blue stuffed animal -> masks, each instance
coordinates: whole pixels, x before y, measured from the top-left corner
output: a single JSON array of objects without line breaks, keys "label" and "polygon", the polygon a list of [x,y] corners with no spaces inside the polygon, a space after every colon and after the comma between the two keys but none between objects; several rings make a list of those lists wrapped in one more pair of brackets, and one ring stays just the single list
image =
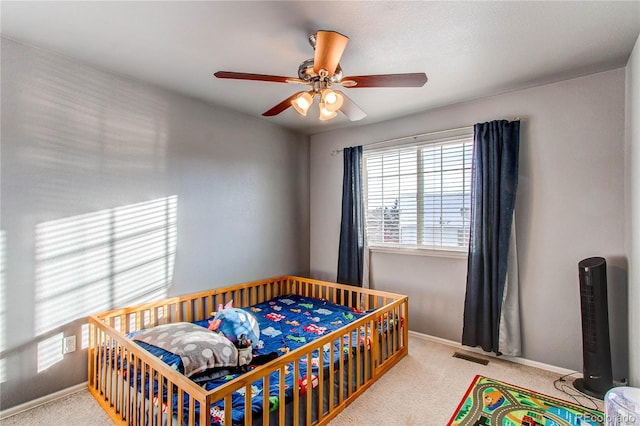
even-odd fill
[{"label": "blue stuffed animal", "polygon": [[213,331],[217,331],[223,334],[227,339],[236,344],[243,334],[249,341],[253,349],[258,342],[260,335],[259,325],[254,315],[247,311],[237,308],[226,308],[216,313],[208,328]]}]

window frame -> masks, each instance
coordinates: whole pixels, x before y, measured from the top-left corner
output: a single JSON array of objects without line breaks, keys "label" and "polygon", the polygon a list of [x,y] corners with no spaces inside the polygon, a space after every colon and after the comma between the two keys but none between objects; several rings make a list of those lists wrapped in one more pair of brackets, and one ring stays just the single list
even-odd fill
[{"label": "window frame", "polygon": [[[417,157],[421,157],[420,153],[422,148],[432,145],[444,145],[462,142],[471,144],[471,161],[469,165],[469,182],[462,186],[469,191],[468,200],[470,209],[471,198],[470,194],[471,186],[471,173],[473,161],[473,141],[474,137],[473,126],[435,132],[407,138],[395,139],[391,141],[372,144],[363,146],[363,191],[365,230],[365,246],[370,252],[382,253],[455,258],[467,258],[469,240],[465,246],[456,247],[450,246],[413,244],[368,242],[368,198],[369,180],[367,162],[367,157],[386,151],[398,151],[404,149],[416,149]],[[424,213],[424,197],[416,197],[416,226],[422,226]],[[416,175],[422,177],[417,179],[417,193],[424,193],[424,172],[421,166],[422,159],[416,161],[418,165]],[[406,139],[404,143],[398,142]]]}]

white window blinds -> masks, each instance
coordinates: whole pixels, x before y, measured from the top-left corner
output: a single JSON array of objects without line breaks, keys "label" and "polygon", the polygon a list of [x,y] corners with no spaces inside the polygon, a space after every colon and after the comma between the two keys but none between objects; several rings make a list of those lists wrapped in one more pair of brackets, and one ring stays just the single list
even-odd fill
[{"label": "white window blinds", "polygon": [[410,145],[364,150],[366,222],[367,239],[370,246],[402,246],[467,251],[469,236],[470,188],[473,139],[472,129],[461,135],[429,140]]}]

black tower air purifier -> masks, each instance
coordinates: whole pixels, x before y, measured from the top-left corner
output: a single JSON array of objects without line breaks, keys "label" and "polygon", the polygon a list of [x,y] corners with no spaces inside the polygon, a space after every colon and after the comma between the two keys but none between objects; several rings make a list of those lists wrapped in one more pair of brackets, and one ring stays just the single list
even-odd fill
[{"label": "black tower air purifier", "polygon": [[583,378],[576,379],[573,384],[578,391],[596,398],[602,399],[607,391],[613,386],[608,318],[606,260],[601,257],[590,257],[579,262],[579,275],[582,324],[583,360]]}]

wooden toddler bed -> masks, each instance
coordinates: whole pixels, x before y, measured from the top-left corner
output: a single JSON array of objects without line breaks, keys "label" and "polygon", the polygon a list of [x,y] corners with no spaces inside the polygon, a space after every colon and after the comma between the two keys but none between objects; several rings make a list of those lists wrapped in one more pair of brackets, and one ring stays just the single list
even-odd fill
[{"label": "wooden toddler bed", "polygon": [[[285,276],[227,287],[111,311],[91,316],[88,356],[88,388],[116,424],[143,425],[200,425],[204,426],[242,424],[247,425],[326,424],[408,353],[408,300],[406,296],[292,276]],[[231,302],[238,308],[251,312],[261,321],[261,350],[277,349],[269,353],[263,365],[250,365],[247,372],[210,369],[216,374],[202,381],[183,375],[189,360],[134,340],[137,334],[154,333],[183,326],[194,327],[191,323],[205,327],[218,306]],[[259,349],[253,349],[254,360],[262,357]],[[298,321],[288,319],[287,315],[302,315]]]}]

